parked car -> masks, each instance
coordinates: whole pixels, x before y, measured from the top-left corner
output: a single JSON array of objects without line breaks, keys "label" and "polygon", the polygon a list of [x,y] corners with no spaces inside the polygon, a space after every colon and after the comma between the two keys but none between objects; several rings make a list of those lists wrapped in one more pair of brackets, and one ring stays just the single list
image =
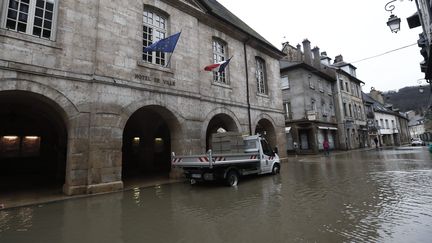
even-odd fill
[{"label": "parked car", "polygon": [[419,138],[413,138],[411,144],[413,146],[424,146],[427,144]]}]

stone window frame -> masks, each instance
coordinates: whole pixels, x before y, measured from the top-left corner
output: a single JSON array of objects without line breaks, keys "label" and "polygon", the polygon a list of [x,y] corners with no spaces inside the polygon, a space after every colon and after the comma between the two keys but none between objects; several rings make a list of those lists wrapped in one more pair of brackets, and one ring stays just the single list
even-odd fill
[{"label": "stone window frame", "polygon": [[261,95],[266,95],[268,94],[267,79],[267,72],[266,63],[264,59],[258,56],[255,57],[256,67],[256,77],[257,89],[257,93]]},{"label": "stone window frame", "polygon": [[[150,53],[151,52],[143,52],[144,48],[161,39],[168,37],[169,29],[169,25],[170,21],[169,14],[164,11],[150,5],[144,5],[142,16],[143,17],[142,22],[142,57],[141,59],[143,63],[151,64],[162,67],[167,67],[168,54],[164,52],[158,52],[154,51]],[[149,19],[152,19],[150,24]],[[151,33],[148,31],[151,30]],[[157,33],[157,35],[154,34]]]},{"label": "stone window frame", "polygon": [[[212,47],[213,63],[217,63],[222,62],[228,59],[228,46],[227,42],[219,38],[213,36],[212,41]],[[213,71],[213,82],[219,84],[226,85],[230,85],[229,76],[229,66],[227,66],[223,72]]]},{"label": "stone window frame", "polygon": [[[0,16],[0,28],[8,31],[35,37],[42,40],[56,41],[57,23],[59,4],[59,0],[0,0],[0,9],[1,7]],[[11,1],[17,3],[16,8],[11,5]],[[9,28],[13,22],[15,22],[15,28]],[[48,7],[47,3],[52,3],[52,9]],[[12,18],[11,17],[15,11],[16,13],[16,17]],[[24,29],[20,32],[19,26]],[[23,19],[20,19],[21,15]],[[43,6],[40,5],[42,2]],[[36,32],[40,31],[39,34]]]}]

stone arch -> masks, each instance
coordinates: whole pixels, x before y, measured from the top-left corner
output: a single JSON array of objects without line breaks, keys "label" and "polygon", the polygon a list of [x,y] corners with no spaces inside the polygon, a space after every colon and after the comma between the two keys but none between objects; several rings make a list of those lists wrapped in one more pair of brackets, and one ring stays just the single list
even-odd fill
[{"label": "stone arch", "polygon": [[264,136],[271,146],[276,146],[277,144],[277,139],[276,128],[275,123],[272,117],[267,114],[263,113],[262,113],[255,119],[253,124],[254,130],[254,134],[258,133]]},{"label": "stone arch", "polygon": [[131,104],[123,110],[120,127],[123,128],[122,151],[122,176],[123,180],[134,177],[138,178],[149,175],[165,175],[171,172],[171,166],[170,159],[171,151],[178,151],[183,145],[183,129],[184,119],[176,111],[173,107],[157,100],[152,100],[145,99]]},{"label": "stone arch", "polygon": [[230,110],[223,107],[218,107],[207,114],[207,115],[203,123],[201,134],[202,147],[208,149],[209,149],[209,145],[211,133],[216,132],[218,126],[222,126],[226,131],[231,132],[241,132],[241,125],[235,113]]},{"label": "stone arch", "polygon": [[71,127],[70,121],[80,113],[76,105],[65,95],[59,91],[47,85],[32,81],[28,80],[20,79],[11,79],[1,80],[0,78],[1,83],[0,88],[0,92],[5,91],[18,91],[29,92],[29,94],[34,93],[46,98],[48,102],[52,104],[62,116],[69,129],[70,125]]},{"label": "stone arch", "polygon": [[[50,177],[56,177],[56,180],[66,185],[71,180],[70,173],[70,149],[71,132],[74,128],[74,120],[80,115],[76,105],[61,92],[49,86],[34,81],[18,79],[9,79],[5,80],[1,80],[0,91],[0,102],[5,108],[0,111],[0,116],[4,117],[0,136],[6,137],[7,133],[13,133],[17,135],[15,139],[19,140],[20,145],[19,150],[19,155],[3,156],[7,159],[17,164],[9,167],[13,175],[17,178],[21,176],[28,178],[32,176],[37,177],[37,173],[44,175],[37,180],[43,181]],[[27,160],[33,160],[35,167],[34,168],[27,164],[18,164]],[[36,184],[39,183],[35,181],[32,186],[37,190]],[[31,147],[23,147],[27,142]],[[20,172],[13,172],[16,169],[20,169]],[[30,176],[23,175],[28,172]],[[27,141],[31,139],[34,142]]]}]

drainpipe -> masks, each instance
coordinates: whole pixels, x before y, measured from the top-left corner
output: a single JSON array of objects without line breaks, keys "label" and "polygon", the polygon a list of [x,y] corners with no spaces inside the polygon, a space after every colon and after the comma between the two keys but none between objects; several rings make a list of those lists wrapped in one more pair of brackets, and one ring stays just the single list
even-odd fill
[{"label": "drainpipe", "polygon": [[246,45],[249,41],[249,39],[248,39],[243,43],[244,45],[244,57],[245,65],[246,83],[246,88],[248,112],[249,133],[249,135],[254,135],[252,134],[251,119],[251,108],[250,101],[249,82],[248,68],[247,57],[247,52]]}]

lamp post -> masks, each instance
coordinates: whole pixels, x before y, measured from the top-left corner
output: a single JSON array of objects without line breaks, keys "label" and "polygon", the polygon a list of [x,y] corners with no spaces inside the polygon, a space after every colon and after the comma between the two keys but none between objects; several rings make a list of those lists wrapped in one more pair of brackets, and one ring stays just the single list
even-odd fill
[{"label": "lamp post", "polygon": [[395,5],[393,3],[397,0],[391,0],[393,1],[389,1],[385,6],[385,10],[390,12],[391,15],[390,16],[387,22],[387,27],[388,25],[391,31],[391,32],[396,33],[400,30],[400,26],[401,20],[395,15],[391,12],[395,9]]}]

